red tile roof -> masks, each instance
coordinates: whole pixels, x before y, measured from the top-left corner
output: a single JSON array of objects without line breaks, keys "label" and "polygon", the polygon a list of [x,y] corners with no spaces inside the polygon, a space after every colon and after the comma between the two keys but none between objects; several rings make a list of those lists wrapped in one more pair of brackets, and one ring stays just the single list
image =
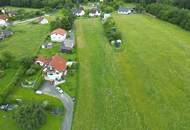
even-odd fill
[{"label": "red tile roof", "polygon": [[0,15],[0,19],[5,20],[9,19],[8,18],[8,16],[4,15]]},{"label": "red tile roof", "polygon": [[66,64],[67,61],[57,54],[53,56],[50,61],[49,64],[51,66],[55,69],[59,71],[62,71],[66,70],[67,67]]},{"label": "red tile roof", "polygon": [[46,58],[42,56],[38,56],[38,59],[37,57],[36,61],[40,61],[47,65],[52,66],[55,70],[62,71],[66,70],[67,66],[66,63],[68,62],[66,60],[57,54],[53,56],[49,59]]},{"label": "red tile roof", "polygon": [[36,61],[40,61],[41,62],[46,63],[47,59],[46,57],[40,55],[40,57],[39,55],[36,59]]},{"label": "red tile roof", "polygon": [[64,29],[60,28],[56,29],[50,33],[52,34],[56,34],[65,35],[66,33],[66,31]]}]

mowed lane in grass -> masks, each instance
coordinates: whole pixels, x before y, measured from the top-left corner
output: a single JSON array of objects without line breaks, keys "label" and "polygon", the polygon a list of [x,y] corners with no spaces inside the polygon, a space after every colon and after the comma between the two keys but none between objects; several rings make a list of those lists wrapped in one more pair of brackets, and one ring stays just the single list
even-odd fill
[{"label": "mowed lane in grass", "polygon": [[159,130],[186,130],[190,129],[190,58],[190,33],[185,31],[181,29],[176,26],[170,24],[148,16],[142,15],[132,15],[128,16],[120,15],[115,15],[114,18],[116,22],[122,33],[124,42],[127,43],[127,48],[123,51],[115,55],[117,63],[119,64],[118,71],[119,75],[124,78],[123,79],[121,87],[128,92],[128,95],[132,101],[132,104],[140,117],[142,124],[142,129]]},{"label": "mowed lane in grass", "polygon": [[118,73],[118,64],[114,61],[116,61],[114,56],[115,54],[114,50],[110,46],[104,36],[102,25],[99,19],[77,19],[76,22],[76,31],[78,51],[78,58],[80,63],[78,81],[78,92],[76,108],[74,113],[73,130],[120,130],[128,128],[140,129],[142,127],[140,118],[133,107],[129,98],[127,92],[123,91],[126,86],[121,86],[122,82],[126,82],[126,80],[122,81],[122,77]]}]

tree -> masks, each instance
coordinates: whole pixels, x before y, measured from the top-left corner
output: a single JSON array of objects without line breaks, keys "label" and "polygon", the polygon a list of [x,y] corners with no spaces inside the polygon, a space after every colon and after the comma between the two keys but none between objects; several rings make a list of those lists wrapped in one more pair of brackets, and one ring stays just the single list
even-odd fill
[{"label": "tree", "polygon": [[13,117],[16,122],[20,127],[21,129],[26,130],[32,130],[37,129],[46,122],[47,118],[45,111],[41,105],[37,104],[33,104],[35,103],[31,104],[24,104],[19,107],[15,112]]}]

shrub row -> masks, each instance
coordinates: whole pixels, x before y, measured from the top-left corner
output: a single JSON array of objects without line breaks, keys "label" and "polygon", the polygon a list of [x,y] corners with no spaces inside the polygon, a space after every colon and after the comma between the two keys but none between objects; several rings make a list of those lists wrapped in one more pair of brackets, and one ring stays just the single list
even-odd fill
[{"label": "shrub row", "polygon": [[159,4],[151,4],[146,6],[146,10],[147,12],[152,14],[161,19],[177,25],[189,31],[190,31],[190,11],[186,9],[180,9],[176,7],[167,5]]},{"label": "shrub row", "polygon": [[116,26],[115,22],[111,16],[110,18],[109,18],[104,22],[106,23],[103,23],[104,30],[105,34],[109,41],[110,42],[118,40],[121,40],[121,34],[117,27]]}]

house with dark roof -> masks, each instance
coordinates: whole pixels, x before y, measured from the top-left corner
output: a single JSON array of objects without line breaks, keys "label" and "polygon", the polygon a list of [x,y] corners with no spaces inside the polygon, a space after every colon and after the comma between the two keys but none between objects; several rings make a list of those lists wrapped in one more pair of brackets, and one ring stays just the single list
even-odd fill
[{"label": "house with dark roof", "polygon": [[134,12],[134,9],[132,8],[119,7],[118,12],[118,14],[126,14],[126,15],[130,14]]},{"label": "house with dark roof", "polygon": [[8,37],[14,34],[13,33],[13,32],[9,30],[3,30],[1,31],[0,32],[0,40],[3,40]]},{"label": "house with dark roof", "polygon": [[61,47],[61,51],[65,53],[71,53],[74,47],[74,40],[70,39],[67,39],[62,43]]},{"label": "house with dark roof", "polygon": [[101,13],[99,9],[97,8],[92,8],[89,12],[89,16],[92,17],[96,17],[101,15]]},{"label": "house with dark roof", "polygon": [[51,36],[49,37],[51,37],[51,41],[54,42],[63,42],[66,38],[67,33],[66,30],[62,29],[63,28],[60,28],[56,29],[51,32]]},{"label": "house with dark roof", "polygon": [[85,14],[85,12],[83,8],[81,7],[79,8],[77,8],[73,10],[73,15],[80,17],[78,16],[84,16]]}]

